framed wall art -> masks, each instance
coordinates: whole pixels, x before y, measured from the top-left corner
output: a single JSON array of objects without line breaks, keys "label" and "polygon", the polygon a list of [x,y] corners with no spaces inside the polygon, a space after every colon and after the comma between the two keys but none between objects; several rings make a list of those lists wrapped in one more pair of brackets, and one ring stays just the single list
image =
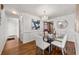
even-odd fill
[{"label": "framed wall art", "polygon": [[36,20],[32,19],[32,30],[39,30],[40,28],[40,20]]}]

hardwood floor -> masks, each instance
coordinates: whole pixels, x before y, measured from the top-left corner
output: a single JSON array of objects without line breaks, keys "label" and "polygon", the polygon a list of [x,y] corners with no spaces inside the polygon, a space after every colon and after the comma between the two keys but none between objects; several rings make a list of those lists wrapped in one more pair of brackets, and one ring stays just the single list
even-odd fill
[{"label": "hardwood floor", "polygon": [[[35,41],[30,42],[25,44],[23,44],[19,41],[16,41],[16,39],[11,39],[13,40],[7,40],[6,44],[5,45],[4,49],[2,53],[2,55],[41,55],[42,54],[42,50],[37,47],[36,48],[36,44]],[[67,53],[64,54],[68,55],[75,55],[76,54],[75,49],[74,43],[72,42],[67,42],[66,46],[67,50]],[[54,46],[53,47],[50,55],[62,55],[61,50],[58,48]],[[45,55],[49,55],[48,51],[46,49],[45,51]]]},{"label": "hardwood floor", "polygon": [[17,43],[15,39],[13,40],[8,40],[2,53],[2,55],[35,55],[36,54],[36,50],[35,41],[25,44],[22,44],[22,43],[18,41]]}]

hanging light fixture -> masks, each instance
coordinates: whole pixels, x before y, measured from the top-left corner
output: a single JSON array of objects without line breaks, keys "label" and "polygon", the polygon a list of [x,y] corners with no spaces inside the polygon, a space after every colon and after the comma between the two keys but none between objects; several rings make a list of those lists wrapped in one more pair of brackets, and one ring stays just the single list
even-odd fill
[{"label": "hanging light fixture", "polygon": [[42,20],[46,21],[47,19],[48,21],[48,17],[46,13],[46,10],[43,10],[43,13]]}]

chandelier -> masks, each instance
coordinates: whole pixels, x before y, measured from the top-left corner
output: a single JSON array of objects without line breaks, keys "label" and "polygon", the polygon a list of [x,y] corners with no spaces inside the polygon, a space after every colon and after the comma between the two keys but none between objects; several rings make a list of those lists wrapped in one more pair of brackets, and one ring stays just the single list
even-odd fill
[{"label": "chandelier", "polygon": [[48,16],[46,14],[46,10],[43,10],[43,14],[42,19],[44,21],[48,20]]}]

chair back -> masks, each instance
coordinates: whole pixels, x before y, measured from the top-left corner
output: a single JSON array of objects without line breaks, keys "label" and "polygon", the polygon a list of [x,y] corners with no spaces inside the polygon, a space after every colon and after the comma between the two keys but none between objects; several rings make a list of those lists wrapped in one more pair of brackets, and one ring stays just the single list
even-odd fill
[{"label": "chair back", "polygon": [[36,42],[36,46],[40,47],[38,48],[43,48],[44,46],[43,42],[44,44],[43,39],[43,37],[38,35],[36,35],[36,40],[35,38]]},{"label": "chair back", "polygon": [[63,39],[62,42],[62,48],[64,48],[67,40],[67,34],[65,34]]},{"label": "chair back", "polygon": [[46,37],[48,36],[48,32],[46,30],[44,33],[45,38]]}]

